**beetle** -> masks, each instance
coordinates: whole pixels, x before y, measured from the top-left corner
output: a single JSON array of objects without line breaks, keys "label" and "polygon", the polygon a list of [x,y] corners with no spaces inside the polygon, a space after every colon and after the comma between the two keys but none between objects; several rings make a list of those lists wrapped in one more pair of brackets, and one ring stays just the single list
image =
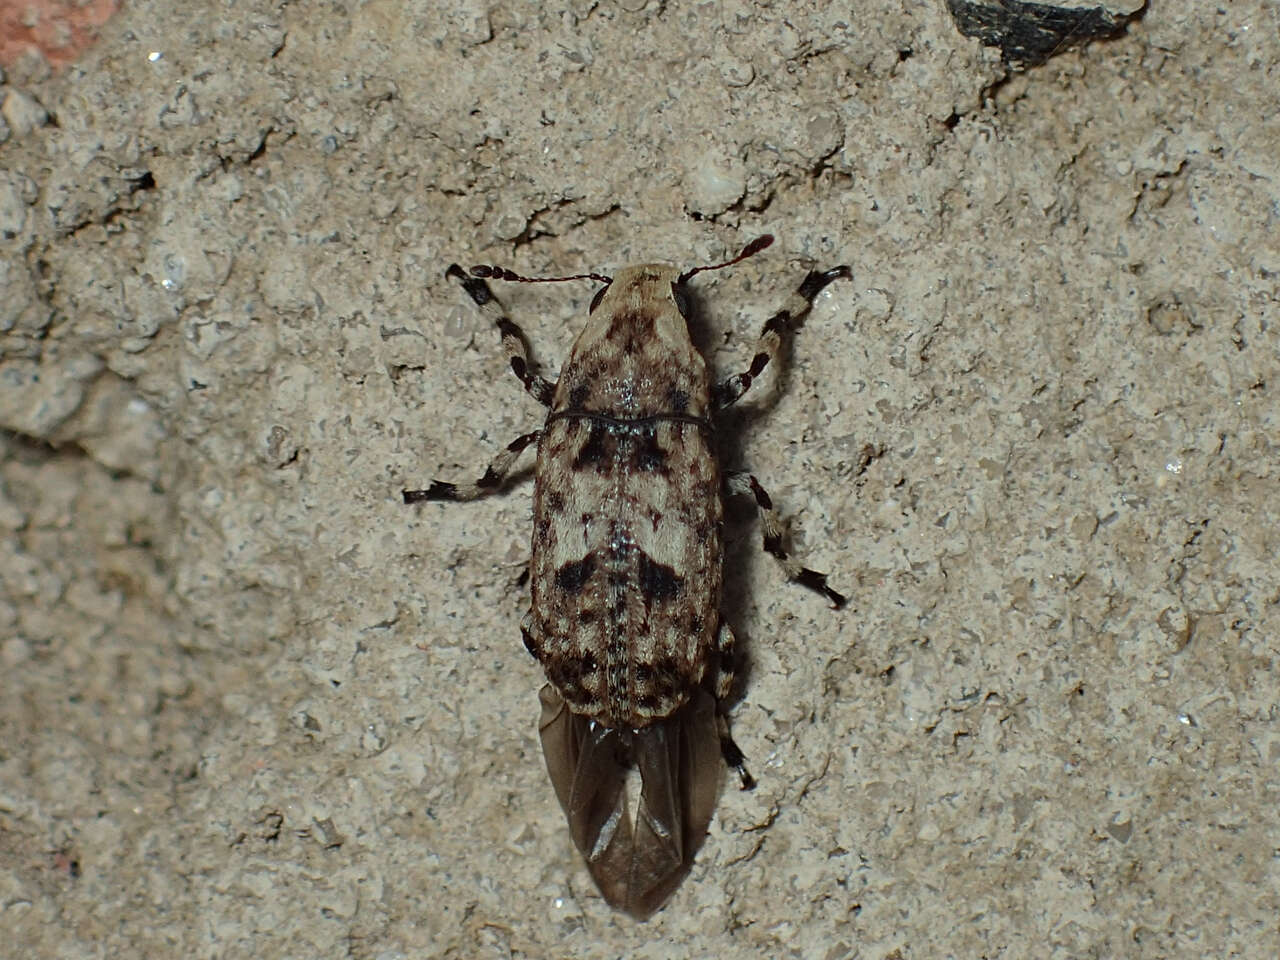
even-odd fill
[{"label": "beetle", "polygon": [[[496,325],[513,373],[548,412],[542,427],[509,442],[474,483],[434,480],[428,489],[403,490],[404,503],[471,500],[500,488],[525,448],[537,447],[530,570],[531,606],[521,625],[524,644],[545,670],[539,727],[546,763],[573,840],[608,903],[643,920],[659,908],[687,874],[714,812],[722,759],[739,774],[744,790],[754,784],[724,716],[737,667],[733,632],[721,614],[723,497],[752,496],[761,518],[764,549],[777,559],[787,577],[824,595],[836,609],[846,602],[821,573],[800,565],[784,548],[781,519],[766,491],[750,473],[721,471],[715,444],[715,417],[749,390],[828,283],[852,276],[848,265],[809,273],[781,310],[765,321],[750,367],[715,384],[689,335],[689,282],[697,273],[729,267],[767,248],[774,240],[766,234],[751,241],[732,260],[686,269],[659,263],[628,267],[609,277],[594,273],[533,279],[493,265],[445,270]],[[545,379],[531,367],[523,334],[495,298],[486,279],[531,283],[588,279],[601,284],[557,382]],[[633,817],[626,782],[634,770],[641,786]]]}]

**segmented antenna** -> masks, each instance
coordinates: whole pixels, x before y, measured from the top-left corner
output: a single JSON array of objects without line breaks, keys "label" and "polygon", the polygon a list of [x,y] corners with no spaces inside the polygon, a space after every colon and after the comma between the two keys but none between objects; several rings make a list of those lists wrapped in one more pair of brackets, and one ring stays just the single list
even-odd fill
[{"label": "segmented antenna", "polygon": [[559,282],[585,279],[607,284],[612,283],[612,278],[598,274],[590,273],[559,277],[526,277],[503,267],[492,265],[477,265],[470,268],[472,276],[484,279],[497,279],[505,281],[528,283]]},{"label": "segmented antenna", "polygon": [[770,246],[774,240],[774,236],[766,234],[758,237],[748,243],[736,257],[721,263],[696,267],[689,270],[680,275],[678,282],[682,284],[698,273],[711,270],[715,270],[734,265],[760,252]]}]

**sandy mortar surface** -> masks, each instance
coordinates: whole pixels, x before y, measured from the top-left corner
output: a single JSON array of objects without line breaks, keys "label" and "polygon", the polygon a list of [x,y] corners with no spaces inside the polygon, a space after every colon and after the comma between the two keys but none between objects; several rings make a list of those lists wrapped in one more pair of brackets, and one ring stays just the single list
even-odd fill
[{"label": "sandy mortar surface", "polygon": [[[1156,3],[1124,33],[1019,73],[954,28],[943,3],[540,2],[182,3],[139,0],[102,27],[100,43],[59,73],[29,56],[5,67],[0,94],[0,922],[12,958],[867,958],[1259,958],[1280,956],[1280,575],[1280,25],[1273,2]],[[531,275],[602,271],[657,258],[692,265],[723,258],[763,231],[778,237],[766,254],[698,279],[699,341],[722,374],[744,365],[759,327],[808,269],[850,263],[855,280],[828,287],[782,361],[727,421],[725,463],[757,473],[787,518],[796,551],[852,598],[842,613],[781,580],[748,509],[732,511],[725,607],[751,663],[732,717],[760,787],[743,794],[728,781],[695,869],[664,910],[641,926],[607,908],[578,860],[547,778],[535,729],[540,671],[520,645],[531,484],[472,504],[402,506],[400,489],[470,476],[542,414],[506,369],[496,335],[442,272],[449,262],[495,262]],[[591,285],[496,288],[552,376],[583,321]]]}]

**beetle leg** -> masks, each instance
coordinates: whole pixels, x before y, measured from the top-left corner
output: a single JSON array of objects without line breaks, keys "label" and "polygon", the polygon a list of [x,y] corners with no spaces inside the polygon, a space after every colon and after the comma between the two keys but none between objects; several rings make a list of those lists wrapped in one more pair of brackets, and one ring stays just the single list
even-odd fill
[{"label": "beetle leg", "polygon": [[714,693],[717,704],[717,728],[722,756],[726,764],[737,772],[743,790],[753,789],[757,783],[746,768],[744,754],[731,736],[728,719],[723,706],[727,701],[732,691],[737,669],[735,654],[736,639],[728,622],[722,618],[716,635],[717,669]]},{"label": "beetle leg", "polygon": [[540,660],[542,652],[542,641],[533,617],[532,608],[524,614],[520,626],[523,643],[528,653],[537,660]]},{"label": "beetle leg", "polygon": [[483,476],[474,482],[457,484],[435,479],[427,490],[403,490],[403,497],[406,505],[424,501],[462,501],[471,500],[498,488],[510,472],[522,451],[538,440],[542,431],[533,431],[515,439],[491,461]]},{"label": "beetle leg", "polygon": [[713,388],[712,395],[713,404],[716,409],[723,409],[735,403],[748,389],[769,363],[779,352],[784,334],[793,332],[810,309],[818,293],[837,278],[851,278],[852,274],[849,266],[840,266],[824,272],[811,271],[781,309],[767,320],[758,339],[755,352],[749,368],[722,381]]},{"label": "beetle leg", "polygon": [[827,575],[803,566],[792,556],[787,553],[783,545],[783,529],[780,517],[769,496],[754,476],[746,472],[728,472],[723,475],[726,492],[731,495],[750,495],[755,499],[761,519],[763,531],[763,546],[778,562],[787,578],[824,595],[836,609],[843,607],[847,601],[846,597],[828,586]]},{"label": "beetle leg", "polygon": [[503,308],[491,291],[485,280],[468,274],[457,264],[451,264],[446,271],[446,276],[459,282],[483,314],[493,321],[499,332],[512,370],[522,382],[526,390],[541,404],[550,407],[556,389],[554,383],[531,371],[523,334],[519,327],[507,317]]}]

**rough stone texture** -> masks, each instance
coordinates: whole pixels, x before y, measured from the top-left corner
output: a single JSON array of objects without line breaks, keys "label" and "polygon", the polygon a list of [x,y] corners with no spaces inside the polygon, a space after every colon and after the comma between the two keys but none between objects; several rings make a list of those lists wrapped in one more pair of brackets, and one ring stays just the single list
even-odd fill
[{"label": "rough stone texture", "polygon": [[[0,927],[24,957],[1088,957],[1280,956],[1277,513],[1280,25],[1268,2],[1154,4],[1126,33],[1010,79],[995,52],[956,34],[942,3],[374,2],[342,5],[191,2],[182,11],[140,0],[107,25],[101,45],[56,78],[29,58],[6,72],[0,179]],[[700,278],[708,353],[721,371],[744,363],[759,324],[809,266],[850,262],[857,279],[824,292],[782,369],[758,388],[725,445],[731,465],[751,465],[791,520],[796,547],[854,599],[842,616],[778,578],[746,510],[735,516],[727,607],[753,661],[734,726],[761,785],[748,795],[727,786],[695,871],[662,913],[638,926],[604,907],[570,845],[536,742],[538,672],[518,643],[530,487],[470,505],[402,507],[400,488],[472,474],[540,413],[504,368],[496,338],[441,274],[448,261],[499,262],[526,273],[606,270],[644,258],[711,261],[767,230],[779,243],[736,269]],[[569,285],[501,291],[547,364],[563,356],[592,290]]]}]

